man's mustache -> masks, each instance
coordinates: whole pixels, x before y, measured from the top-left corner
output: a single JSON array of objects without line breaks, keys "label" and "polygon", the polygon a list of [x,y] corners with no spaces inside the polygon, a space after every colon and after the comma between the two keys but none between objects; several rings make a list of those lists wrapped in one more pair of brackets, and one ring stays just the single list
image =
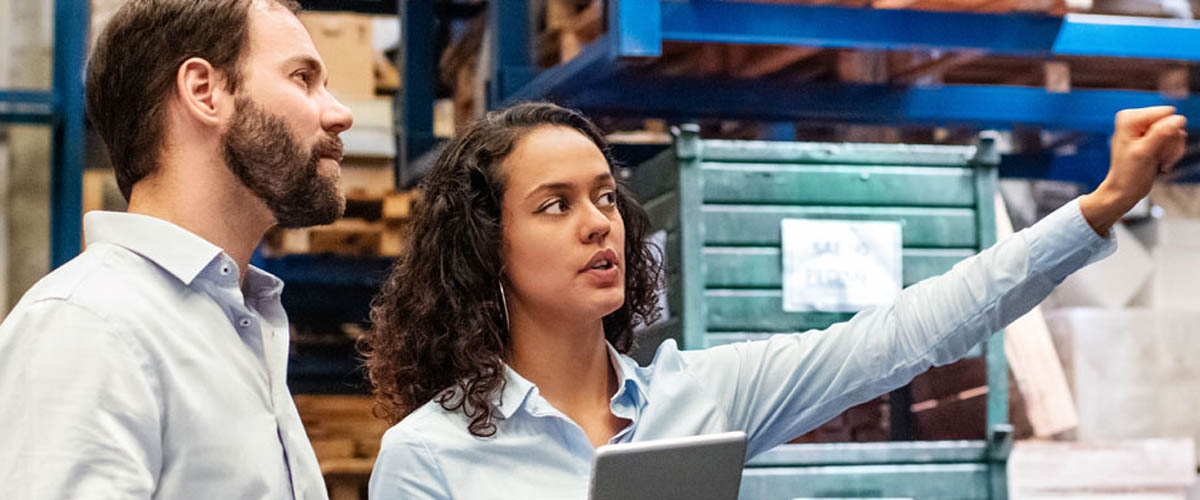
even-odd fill
[{"label": "man's mustache", "polygon": [[327,135],[318,139],[317,143],[314,145],[313,150],[315,155],[322,158],[330,158],[340,163],[344,159],[343,143],[339,136],[332,135]]}]

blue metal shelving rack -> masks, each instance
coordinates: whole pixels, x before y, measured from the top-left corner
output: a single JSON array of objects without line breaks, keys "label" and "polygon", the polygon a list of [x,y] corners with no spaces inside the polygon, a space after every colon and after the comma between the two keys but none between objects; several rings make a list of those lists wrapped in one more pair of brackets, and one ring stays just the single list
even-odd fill
[{"label": "blue metal shelving rack", "polygon": [[[608,0],[607,33],[567,63],[540,72],[531,61],[531,30],[528,0],[493,0],[489,6],[495,63],[489,92],[492,107],[524,99],[549,99],[593,113],[691,118],[755,118],[769,121],[834,120],[848,123],[958,125],[1005,128],[1021,123],[1102,135],[1110,131],[1112,114],[1119,108],[1171,103],[1200,125],[1200,98],[1173,100],[1154,92],[1115,90],[1079,90],[1058,94],[1027,87],[946,85],[930,88],[871,85],[788,85],[778,82],[745,82],[655,77],[636,74],[629,63],[660,55],[663,41],[696,41],[890,49],[923,48],[964,49],[1037,58],[1066,55],[1157,58],[1200,62],[1200,22],[1071,14],[1062,18],[1025,14],[974,14],[849,8],[707,0]],[[89,12],[87,0],[55,0],[54,86],[49,91],[0,89],[0,122],[44,124],[54,128],[52,211],[52,265],[59,265],[78,253],[81,239],[81,191],[85,136],[83,82]],[[436,145],[432,131],[434,52],[431,30],[436,18],[432,1],[315,0],[304,3],[312,9],[402,14],[406,87],[397,101],[397,129],[401,164],[426,154]],[[1101,146],[1076,156],[1011,158],[1002,163],[1001,173],[1095,183],[1098,175],[1087,165],[1104,164]],[[400,182],[411,184],[419,174],[399,167]]]},{"label": "blue metal shelving rack", "polygon": [[0,90],[0,123],[37,124],[51,127],[53,140],[51,174],[51,266],[57,267],[79,253],[81,245],[82,176],[85,152],[85,112],[83,70],[86,54],[90,3],[86,0],[54,0],[54,15],[53,83],[51,90]]},{"label": "blue metal shelving rack", "polygon": [[[1054,94],[1038,88],[1010,86],[944,85],[934,87],[834,84],[798,85],[780,82],[658,76],[644,72],[644,61],[661,55],[663,42],[700,42],[789,45],[886,50],[927,49],[962,50],[1041,59],[1057,56],[1096,56],[1200,61],[1200,22],[1192,21],[1075,14],[1059,17],[1031,14],[985,14],[873,9],[717,0],[607,0],[607,33],[583,49],[577,58],[542,71],[532,62],[530,13],[528,0],[492,0],[489,6],[494,64],[489,86],[490,108],[522,100],[550,100],[598,115],[649,116],[682,120],[713,117],[783,122],[806,120],[849,123],[935,126],[954,125],[1001,129],[1024,125],[1088,134],[1080,155],[1005,158],[1000,175],[1070,180],[1093,186],[1104,175],[1088,165],[1107,165],[1105,136],[1111,131],[1113,113],[1122,108],[1172,103],[1200,127],[1200,98],[1172,99],[1156,92],[1124,90],[1078,90]],[[420,94],[406,95],[404,106],[407,116],[431,116],[432,101]],[[405,131],[410,138],[431,137],[431,124],[410,120]],[[429,142],[408,150],[411,159],[428,150]],[[415,42],[404,49],[417,53],[428,49]]]}]

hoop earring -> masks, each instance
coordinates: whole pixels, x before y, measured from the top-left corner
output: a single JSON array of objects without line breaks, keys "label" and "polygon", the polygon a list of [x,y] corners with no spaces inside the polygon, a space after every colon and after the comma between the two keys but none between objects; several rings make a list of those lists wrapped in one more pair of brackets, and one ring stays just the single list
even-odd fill
[{"label": "hoop earring", "polygon": [[502,310],[505,322],[506,328],[506,332],[511,331],[511,323],[508,310],[505,291],[503,285],[502,280],[497,280],[498,285],[502,304]]}]

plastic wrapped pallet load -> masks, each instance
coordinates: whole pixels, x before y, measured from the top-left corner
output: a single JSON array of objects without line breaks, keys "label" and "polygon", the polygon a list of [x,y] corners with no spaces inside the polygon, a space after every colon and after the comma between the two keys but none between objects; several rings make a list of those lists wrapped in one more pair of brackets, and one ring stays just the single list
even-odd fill
[{"label": "plastic wrapped pallet load", "polygon": [[1200,359],[1200,311],[1187,310],[1141,309],[1111,310],[1084,308],[1056,310],[1046,316],[1067,375],[1072,384],[1079,415],[1078,438],[1083,441],[1128,438],[1189,438],[1200,444],[1200,366],[1195,360]]},{"label": "plastic wrapped pallet load", "polygon": [[1022,441],[1016,443],[1009,462],[1009,499],[1014,500],[1189,500],[1189,492],[1196,484],[1196,460],[1191,442],[1186,439],[1126,439],[1091,442]]}]

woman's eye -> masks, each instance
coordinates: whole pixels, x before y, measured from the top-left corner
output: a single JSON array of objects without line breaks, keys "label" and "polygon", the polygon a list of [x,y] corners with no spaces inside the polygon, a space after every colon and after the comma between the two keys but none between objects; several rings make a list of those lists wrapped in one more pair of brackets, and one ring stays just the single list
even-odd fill
[{"label": "woman's eye", "polygon": [[615,205],[616,199],[615,192],[608,192],[602,195],[601,195],[596,205],[603,207],[607,207]]},{"label": "woman's eye", "polygon": [[560,214],[565,213],[568,207],[565,200],[559,199],[554,201],[543,206],[541,212],[549,214]]}]

